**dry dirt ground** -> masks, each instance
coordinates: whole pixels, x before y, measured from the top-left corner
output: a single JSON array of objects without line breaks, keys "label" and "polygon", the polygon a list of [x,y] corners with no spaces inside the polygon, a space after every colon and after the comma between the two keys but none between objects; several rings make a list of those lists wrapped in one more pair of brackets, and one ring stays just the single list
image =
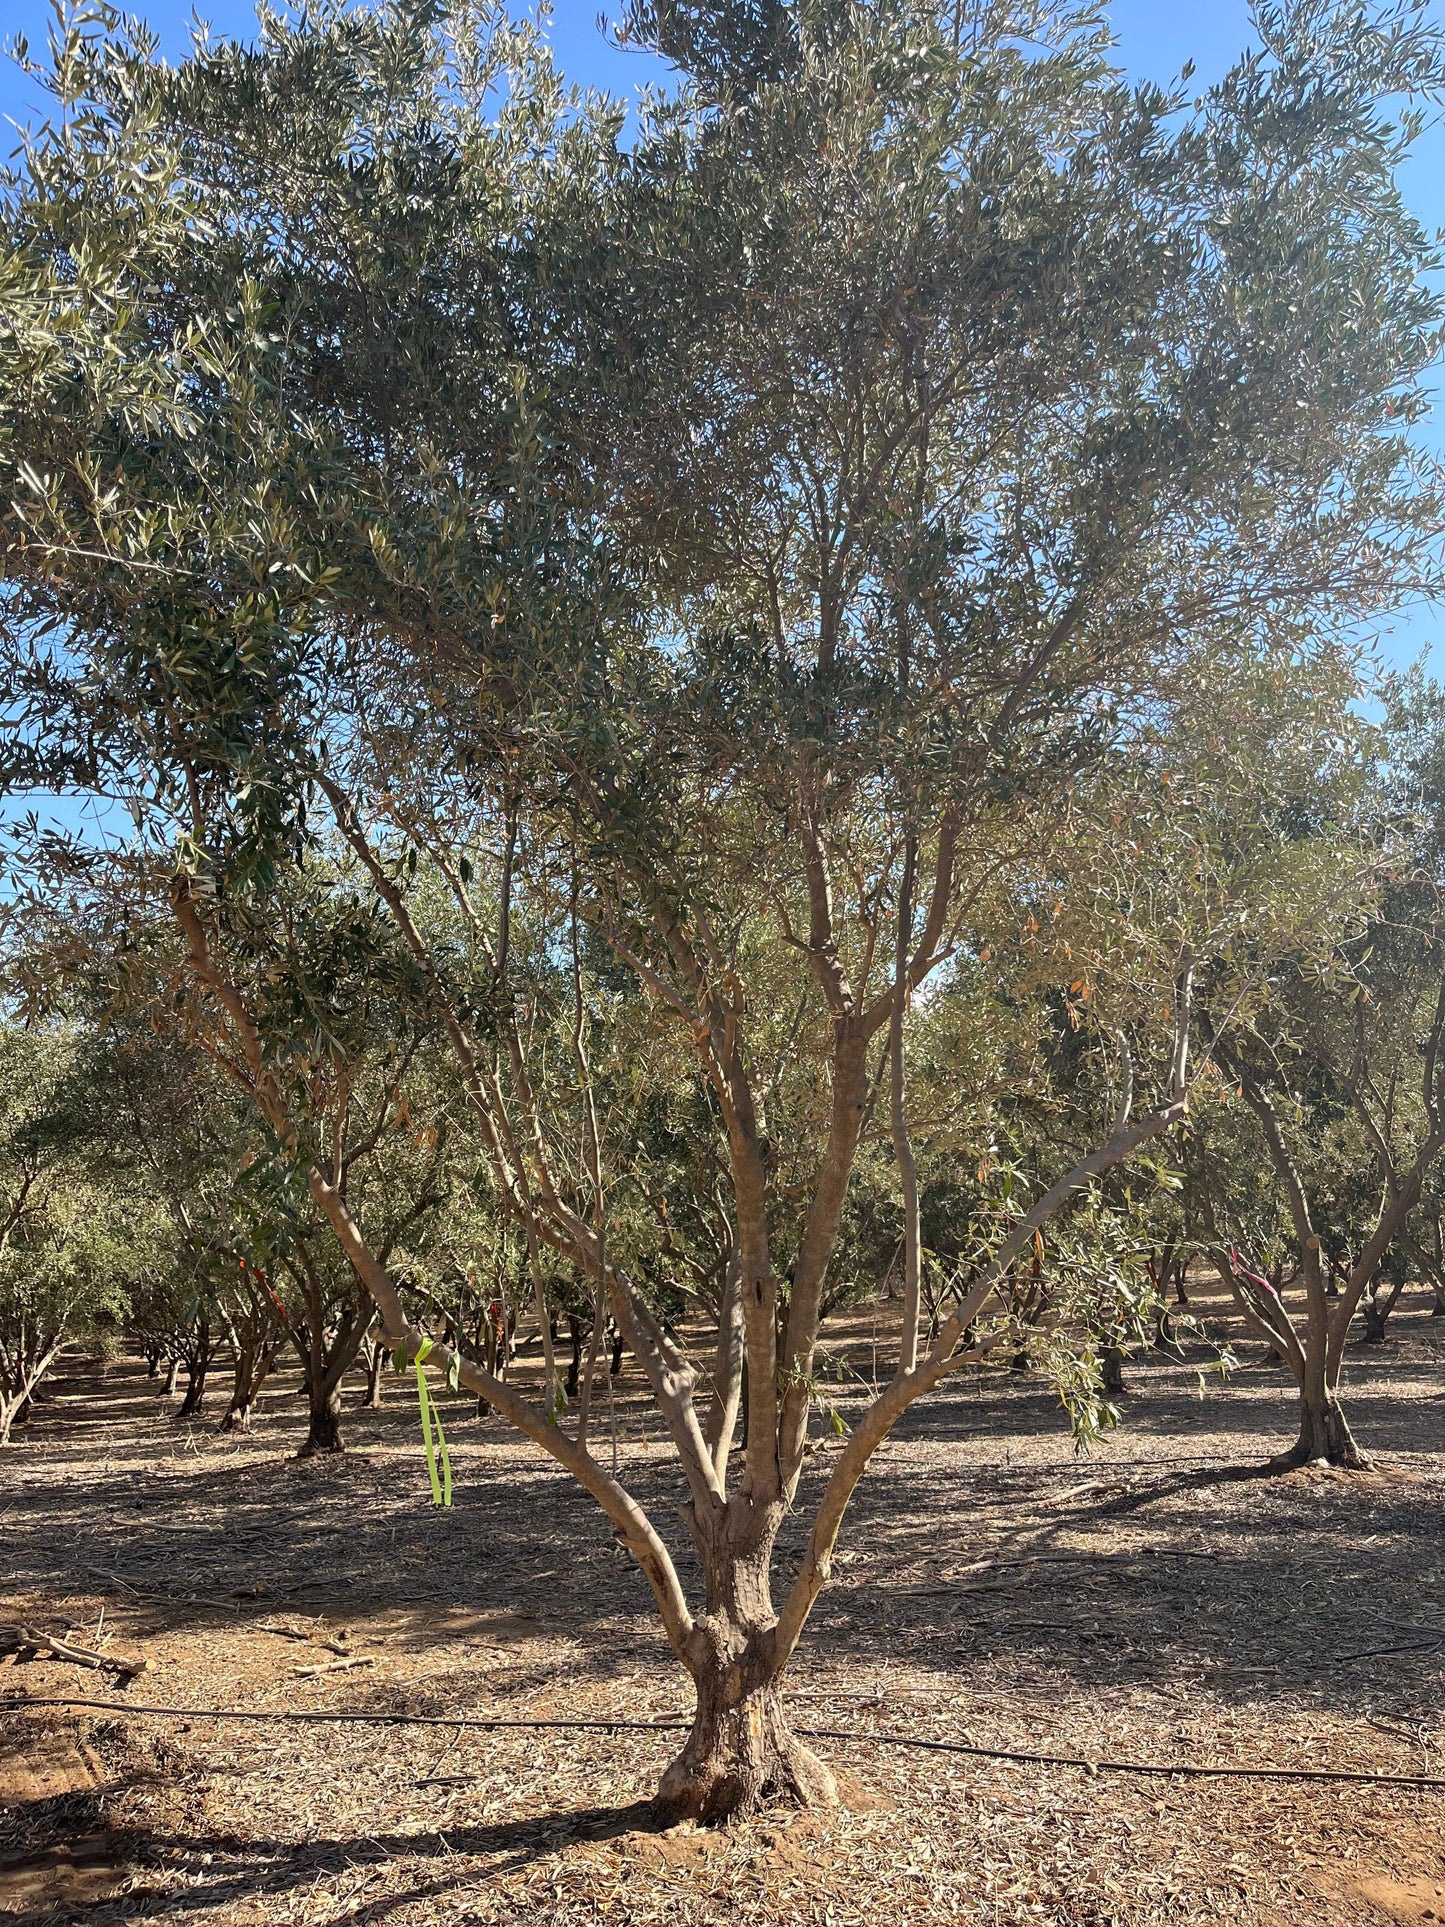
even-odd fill
[{"label": "dry dirt ground", "polygon": [[[55,1659],[0,1663],[0,1915],[105,1922],[156,1917],[217,1927],[263,1922],[700,1923],[1037,1924],[1251,1923],[1253,1927],[1378,1927],[1445,1919],[1445,1792],[1251,1779],[1181,1779],[1021,1764],[888,1746],[884,1734],[1101,1757],[1445,1775],[1442,1513],[1445,1474],[1445,1325],[1417,1298],[1398,1311],[1387,1344],[1351,1352],[1348,1406],[1375,1471],[1248,1476],[1292,1431],[1292,1404],[1280,1373],[1253,1362],[1222,1387],[1165,1361],[1133,1366],[1125,1427],[1081,1460],[1046,1389],[1000,1371],[952,1388],[886,1445],[852,1510],[842,1556],[795,1671],[797,1723],[851,1733],[816,1743],[844,1774],[848,1808],[829,1815],[768,1814],[717,1832],[657,1831],[644,1800],[679,1737],[661,1732],[222,1722],[199,1709],[373,1711],[543,1719],[676,1719],[688,1704],[637,1577],[604,1522],[556,1469],[444,1397],[457,1486],[450,1512],[430,1505],[414,1397],[395,1379],[380,1413],[349,1412],[343,1461],[296,1462],[302,1408],[290,1379],[273,1382],[249,1439],[178,1424],[134,1363],[76,1366],[0,1461],[0,1616],[146,1666],[128,1681]],[[667,1525],[674,1486],[666,1457],[625,1375],[616,1420],[621,1467]],[[194,1709],[165,1718],[13,1704],[60,1696]],[[854,1365],[872,1369],[868,1321],[852,1330]],[[784,1565],[802,1535],[807,1493],[782,1549]]]}]

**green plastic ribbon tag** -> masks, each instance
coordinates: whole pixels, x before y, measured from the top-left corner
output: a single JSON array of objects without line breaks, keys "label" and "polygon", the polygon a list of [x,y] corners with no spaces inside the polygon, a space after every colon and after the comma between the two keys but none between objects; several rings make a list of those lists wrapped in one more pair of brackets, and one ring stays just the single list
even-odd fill
[{"label": "green plastic ribbon tag", "polygon": [[431,1395],[423,1362],[434,1347],[429,1337],[423,1340],[415,1355],[416,1378],[420,1416],[429,1477],[434,1505],[450,1507],[452,1503],[452,1477],[449,1454],[439,1415]]}]

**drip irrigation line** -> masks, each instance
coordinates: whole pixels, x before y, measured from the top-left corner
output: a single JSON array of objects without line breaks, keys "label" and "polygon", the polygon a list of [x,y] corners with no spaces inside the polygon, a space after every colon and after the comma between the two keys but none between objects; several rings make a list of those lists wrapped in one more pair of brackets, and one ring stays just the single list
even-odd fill
[{"label": "drip irrigation line", "polygon": [[[798,1737],[881,1745],[964,1755],[1002,1762],[1159,1777],[1216,1778],[1350,1784],[1445,1790],[1445,1776],[1410,1775],[1340,1769],[1213,1765],[1188,1762],[1099,1758],[993,1748],[969,1743],[849,1729],[799,1728]],[[21,1711],[28,1707],[75,1708],[123,1714],[201,1720],[295,1724],[409,1725],[490,1731],[518,1730],[619,1731],[656,1732],[691,1730],[692,1722],[684,1719],[642,1720],[622,1718],[528,1719],[485,1716],[178,1707],[61,1697],[20,1697],[0,1701],[0,1711]]]},{"label": "drip irrigation line", "polygon": [[1420,1641],[1415,1641],[1408,1644],[1366,1649],[1336,1656],[1334,1663],[1341,1664],[1375,1657],[1438,1652],[1445,1643],[1445,1639],[1436,1637]]},{"label": "drip irrigation line", "polygon": [[360,1711],[342,1712],[263,1709],[222,1709],[134,1704],[123,1700],[107,1701],[82,1698],[20,1697],[0,1701],[0,1711],[22,1710],[27,1707],[84,1708],[124,1714],[238,1722],[300,1724],[408,1725],[483,1730],[537,1730],[558,1729],[609,1731],[629,1730],[646,1731],[690,1730],[690,1721],[673,1719],[654,1721],[582,1718],[572,1719],[518,1718],[466,1715],[432,1715]]},{"label": "drip irrigation line", "polygon": [[827,1729],[797,1729],[802,1737],[857,1741],[960,1754],[1013,1763],[1072,1768],[1091,1773],[1106,1772],[1164,1777],[1219,1778],[1380,1785],[1445,1790],[1445,1777],[1403,1775],[1345,1770],[1215,1765],[1142,1760],[1099,1759],[1038,1752],[1009,1751],[951,1741],[939,1741],[910,1736]]}]

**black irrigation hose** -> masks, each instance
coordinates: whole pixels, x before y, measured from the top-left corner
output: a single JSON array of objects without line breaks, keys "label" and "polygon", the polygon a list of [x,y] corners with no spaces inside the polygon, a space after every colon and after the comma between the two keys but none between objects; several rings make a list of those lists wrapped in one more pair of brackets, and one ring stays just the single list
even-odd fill
[{"label": "black irrigation hose", "polygon": [[805,1737],[860,1741],[960,1754],[1007,1762],[1075,1768],[1083,1771],[1193,1778],[1232,1778],[1379,1785],[1445,1790],[1445,1777],[1401,1775],[1343,1770],[1266,1767],[1237,1767],[1151,1761],[1096,1759],[1045,1753],[1008,1751],[961,1743],[879,1733],[863,1735],[855,1731],[824,1729],[797,1729]]},{"label": "black irrigation hose", "polygon": [[656,1731],[690,1730],[690,1722],[681,1720],[641,1721],[622,1719],[514,1719],[480,1716],[455,1716],[370,1712],[336,1712],[254,1709],[216,1709],[141,1705],[123,1701],[104,1701],[81,1698],[18,1698],[0,1701],[0,1711],[18,1710],[28,1706],[55,1707],[80,1707],[137,1715],[275,1723],[342,1723],[366,1725],[410,1725],[489,1730],[531,1730],[558,1729],[607,1731],[622,1730]]},{"label": "black irrigation hose", "polygon": [[[1445,1790],[1445,1777],[1325,1769],[1208,1765],[1154,1761],[1097,1759],[1038,1752],[1011,1751],[965,1743],[844,1729],[797,1728],[800,1737],[877,1744],[964,1755],[1011,1763],[1072,1768],[1085,1771],[1177,1777],[1319,1782]],[[343,1723],[367,1725],[412,1725],[482,1730],[689,1731],[692,1723],[686,1720],[572,1719],[527,1719],[364,1712],[320,1712],[154,1706],[79,1698],[22,1698],[0,1701],[0,1711],[17,1711],[27,1707],[82,1708],[132,1715],[277,1723]]]}]

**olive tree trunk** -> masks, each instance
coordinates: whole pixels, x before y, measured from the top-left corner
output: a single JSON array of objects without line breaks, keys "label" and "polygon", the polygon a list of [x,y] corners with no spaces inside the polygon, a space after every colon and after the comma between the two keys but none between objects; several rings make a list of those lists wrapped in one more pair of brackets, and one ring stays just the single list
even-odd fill
[{"label": "olive tree trunk", "polygon": [[1393,1278],[1378,1275],[1362,1299],[1361,1308],[1364,1343],[1381,1344],[1385,1340],[1388,1321],[1401,1295],[1405,1280],[1402,1272]]},{"label": "olive tree trunk", "polygon": [[211,1329],[207,1320],[202,1320],[197,1332],[193,1348],[185,1360],[187,1376],[187,1388],[177,1415],[178,1420],[199,1416],[203,1406],[209,1369],[213,1354]]},{"label": "olive tree trunk", "polygon": [[1362,1469],[1370,1463],[1353,1438],[1338,1395],[1345,1336],[1355,1307],[1352,1299],[1330,1300],[1317,1242],[1309,1230],[1301,1240],[1305,1317],[1298,1323],[1277,1290],[1261,1275],[1240,1264],[1234,1253],[1217,1252],[1215,1263],[1248,1327],[1270,1347],[1266,1361],[1275,1356],[1291,1371],[1299,1401],[1299,1430],[1293,1445],[1267,1462],[1267,1470],[1283,1472],[1319,1461],[1347,1469]]},{"label": "olive tree trunk", "polygon": [[362,1403],[363,1409],[372,1410],[380,1408],[383,1402],[383,1379],[388,1356],[386,1348],[378,1334],[372,1342],[370,1355],[367,1361],[367,1377],[366,1390]]},{"label": "olive tree trunk", "polygon": [[829,1767],[791,1732],[785,1712],[775,1614],[770,1591],[771,1555],[781,1507],[767,1508],[759,1522],[747,1520],[746,1512],[729,1507],[699,1533],[707,1598],[707,1609],[695,1620],[683,1657],[694,1686],[696,1702],[692,1728],[683,1747],[662,1776],[657,1800],[671,1818],[715,1822],[775,1800],[805,1806],[837,1804],[837,1787]]},{"label": "olive tree trunk", "polygon": [[257,1345],[243,1340],[237,1344],[234,1361],[231,1399],[219,1429],[224,1432],[249,1431],[257,1400],[281,1347],[281,1340],[274,1345]]},{"label": "olive tree trunk", "polygon": [[308,1378],[308,1433],[296,1456],[303,1457],[341,1453],[344,1449],[340,1426],[341,1401],[338,1386],[323,1377]]}]

